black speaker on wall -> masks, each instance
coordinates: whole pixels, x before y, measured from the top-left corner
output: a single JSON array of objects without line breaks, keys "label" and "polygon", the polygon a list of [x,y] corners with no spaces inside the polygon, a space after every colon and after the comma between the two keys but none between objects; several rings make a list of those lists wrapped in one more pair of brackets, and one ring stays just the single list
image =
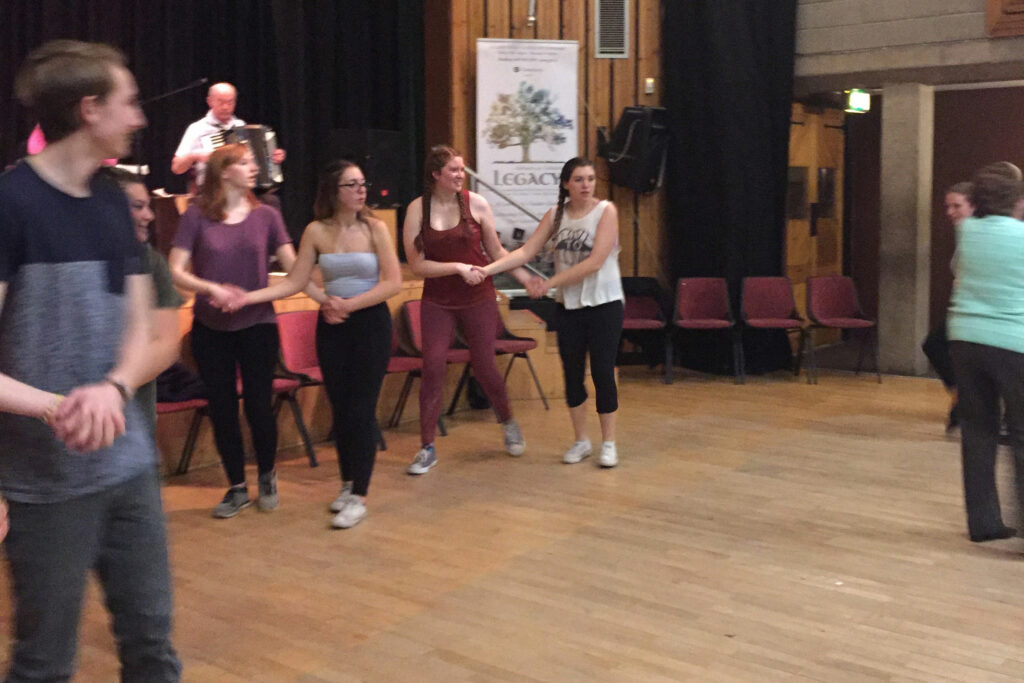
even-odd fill
[{"label": "black speaker on wall", "polygon": [[610,178],[613,183],[640,193],[652,192],[662,187],[669,140],[666,109],[659,107],[631,106],[624,109],[610,137],[605,129],[598,128],[598,155],[606,159],[609,169]]},{"label": "black speaker on wall", "polygon": [[330,132],[327,146],[328,158],[323,160],[324,164],[337,159],[348,159],[358,164],[371,186],[367,194],[367,205],[385,207],[403,205],[411,201],[413,188],[412,170],[406,160],[406,135],[399,130],[365,129],[335,129]]}]

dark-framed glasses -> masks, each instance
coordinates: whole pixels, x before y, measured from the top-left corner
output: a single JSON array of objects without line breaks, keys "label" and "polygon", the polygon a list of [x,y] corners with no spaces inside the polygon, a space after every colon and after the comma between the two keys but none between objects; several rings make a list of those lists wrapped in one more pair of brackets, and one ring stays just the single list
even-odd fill
[{"label": "dark-framed glasses", "polygon": [[344,188],[353,190],[361,188],[368,190],[373,186],[370,182],[363,180],[365,181],[352,181],[344,183],[339,183],[338,186],[340,188]]}]

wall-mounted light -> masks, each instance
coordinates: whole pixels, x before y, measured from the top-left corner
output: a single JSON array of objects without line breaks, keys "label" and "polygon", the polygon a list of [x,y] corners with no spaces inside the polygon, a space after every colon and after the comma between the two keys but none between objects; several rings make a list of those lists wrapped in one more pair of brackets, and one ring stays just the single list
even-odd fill
[{"label": "wall-mounted light", "polygon": [[870,93],[860,89],[852,89],[844,91],[844,111],[848,113],[865,113],[869,111],[871,103]]}]

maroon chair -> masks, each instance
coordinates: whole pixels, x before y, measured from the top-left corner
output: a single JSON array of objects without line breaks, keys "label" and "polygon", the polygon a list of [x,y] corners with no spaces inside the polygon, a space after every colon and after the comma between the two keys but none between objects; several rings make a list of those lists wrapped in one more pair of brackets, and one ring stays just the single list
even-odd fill
[{"label": "maroon chair", "polygon": [[318,463],[312,443],[305,424],[297,398],[298,391],[303,388],[323,385],[322,372],[318,363],[315,340],[315,332],[318,315],[317,311],[309,310],[283,313],[276,316],[280,341],[281,357],[279,376],[274,379],[272,391],[275,397],[273,409],[276,418],[284,402],[288,404],[303,442],[311,467],[317,467]]},{"label": "maroon chair", "polygon": [[323,381],[322,371],[319,365],[316,347],[316,328],[319,312],[314,310],[281,313],[276,316],[283,365],[289,377],[300,380],[306,386],[322,385]]},{"label": "maroon chair", "polygon": [[[402,304],[402,315],[412,348],[417,355],[422,356],[422,330],[421,326],[422,316],[421,300],[410,300]],[[470,353],[467,348],[448,348],[446,355],[446,364],[465,364],[460,384],[469,373]],[[439,417],[438,426],[441,436],[446,436],[447,432],[443,419]],[[452,342],[454,344],[454,334]]]},{"label": "maroon chair", "polygon": [[[742,344],[731,310],[727,285],[724,278],[698,278],[681,278],[677,284],[675,302],[673,312],[672,329],[702,330],[711,331],[726,331],[731,334],[733,351],[734,381],[738,384],[745,382]],[[665,383],[672,383],[672,341],[670,337],[666,346],[666,368]]]},{"label": "maroon chair", "polygon": [[202,418],[207,415],[208,400],[198,398],[180,401],[156,402],[156,414],[161,415],[187,411],[194,411],[180,458],[175,473],[181,475],[187,473],[200,429]]},{"label": "maroon chair", "polygon": [[420,377],[423,365],[422,357],[401,354],[398,329],[396,325],[393,329],[391,349],[391,355],[387,369],[387,374],[404,373],[406,376],[395,407],[388,421],[388,427],[393,428],[398,425],[412,387],[414,379]]},{"label": "maroon chair", "polygon": [[622,331],[620,343],[627,341],[637,344],[643,349],[645,359],[652,368],[659,362],[659,356],[664,356],[664,350],[653,348],[659,342],[664,346],[669,343],[672,328],[668,323],[666,314],[671,305],[666,294],[655,277],[621,277],[624,296],[624,311]]},{"label": "maroon chair", "polygon": [[811,323],[809,330],[809,360],[814,373],[814,383],[817,383],[817,366],[814,354],[813,333],[815,329],[834,329],[858,331],[862,334],[856,369],[858,375],[862,365],[865,348],[870,337],[874,343],[874,352],[877,380],[881,384],[877,327],[876,322],[864,315],[860,306],[855,286],[851,278],[845,276],[829,275],[807,278],[807,313]]},{"label": "maroon chair", "polygon": [[[793,367],[794,377],[799,375],[806,343],[806,331],[803,318],[797,313],[791,280],[787,277],[779,276],[770,277],[747,277],[742,280],[741,307],[741,314],[745,326],[753,329],[795,331],[799,333],[798,349],[794,358]],[[811,372],[806,378],[811,384]]]}]

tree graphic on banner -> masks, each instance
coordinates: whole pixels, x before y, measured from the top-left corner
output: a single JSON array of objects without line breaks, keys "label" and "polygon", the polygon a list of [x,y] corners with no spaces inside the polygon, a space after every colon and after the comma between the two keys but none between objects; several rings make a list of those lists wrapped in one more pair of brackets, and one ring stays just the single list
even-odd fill
[{"label": "tree graphic on banner", "polygon": [[530,162],[530,145],[538,140],[552,146],[564,143],[567,137],[560,130],[570,128],[572,124],[553,104],[552,96],[547,89],[536,89],[524,81],[520,83],[516,92],[511,94],[501,93],[491,105],[484,131],[488,141],[500,149],[516,146],[521,146],[522,162]]}]

